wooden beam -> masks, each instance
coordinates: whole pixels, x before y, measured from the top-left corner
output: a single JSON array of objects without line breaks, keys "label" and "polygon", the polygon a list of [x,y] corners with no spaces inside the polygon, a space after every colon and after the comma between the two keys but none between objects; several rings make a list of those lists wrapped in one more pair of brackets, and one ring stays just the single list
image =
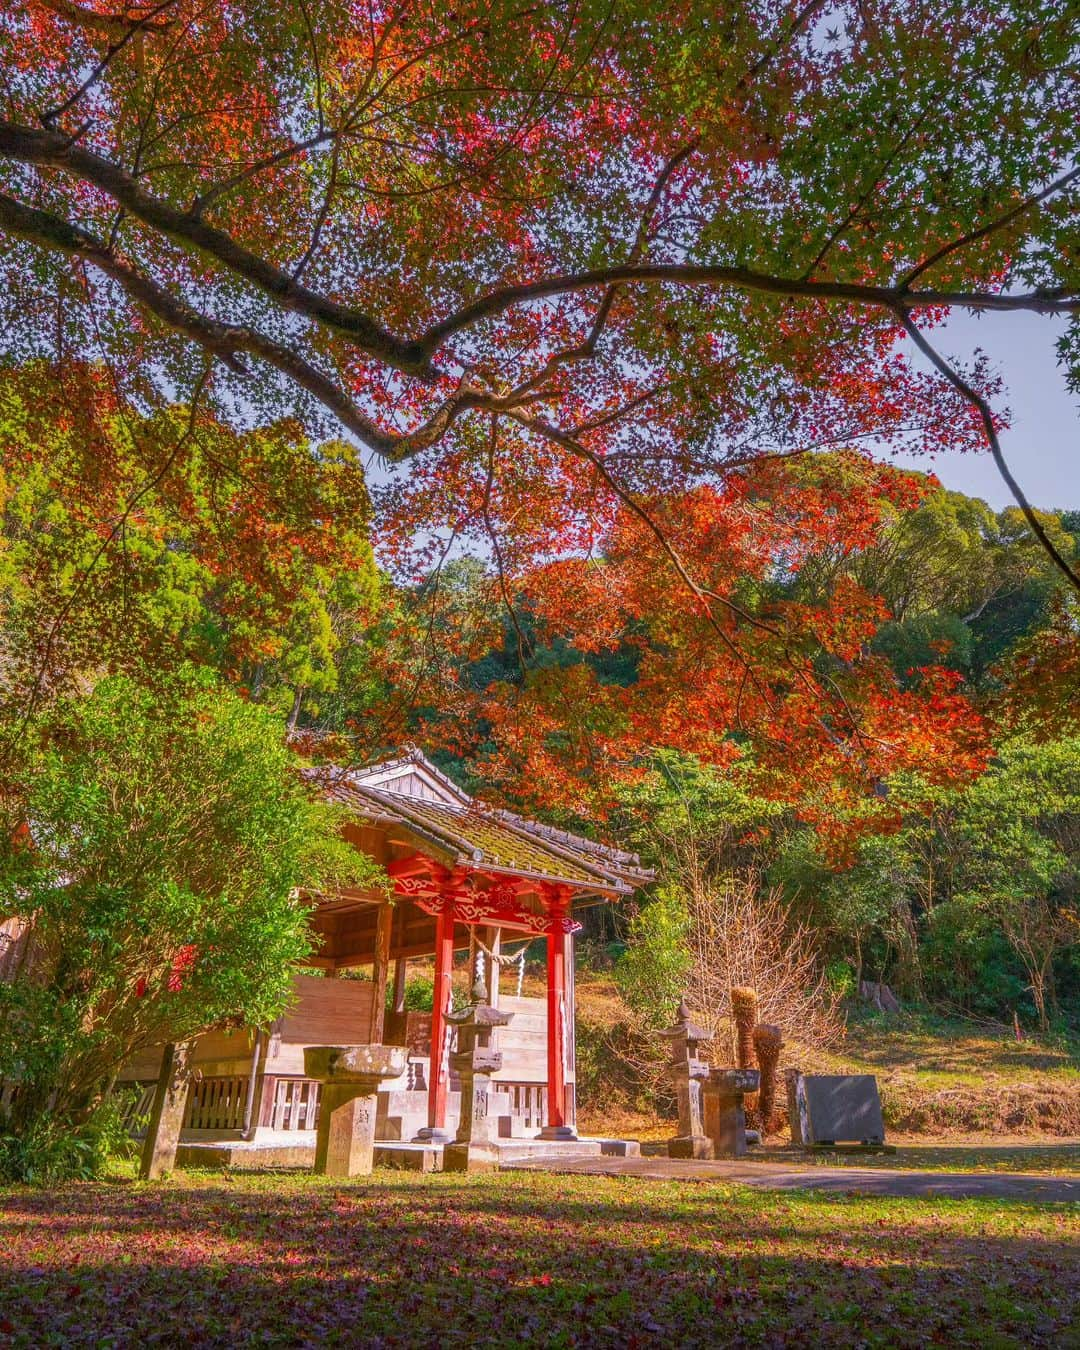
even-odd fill
[{"label": "wooden beam", "polygon": [[372,1005],[370,1040],[376,1044],[382,1043],[385,1027],[385,1011],[387,983],[394,912],[394,906],[387,902],[380,907],[377,922],[373,968]]}]

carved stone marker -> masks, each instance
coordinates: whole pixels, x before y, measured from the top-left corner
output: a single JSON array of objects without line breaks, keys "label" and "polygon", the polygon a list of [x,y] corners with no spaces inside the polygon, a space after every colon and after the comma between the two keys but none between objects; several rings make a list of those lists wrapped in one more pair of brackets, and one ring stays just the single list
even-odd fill
[{"label": "carved stone marker", "polygon": [[740,1157],[745,1155],[747,1148],[744,1101],[745,1094],[758,1091],[760,1079],[758,1070],[746,1069],[712,1068],[704,1085],[704,1125],[706,1133],[711,1140],[715,1157]]},{"label": "carved stone marker", "polygon": [[808,1141],[809,1127],[805,1115],[805,1098],[801,1086],[803,1075],[797,1067],[789,1066],[784,1072],[788,1117],[792,1144],[803,1145]]},{"label": "carved stone marker", "polygon": [[798,1115],[804,1134],[803,1142],[809,1144],[829,1144],[847,1142],[875,1145],[883,1145],[885,1133],[879,1095],[875,1076],[871,1075],[802,1075],[796,1083]]},{"label": "carved stone marker", "polygon": [[140,1159],[140,1179],[153,1180],[173,1170],[185,1108],[190,1077],[189,1059],[194,1042],[183,1042],[165,1045],[158,1081],[155,1090]]},{"label": "carved stone marker", "polygon": [[476,1002],[462,1012],[448,1015],[448,1021],[457,1026],[457,1049],[449,1062],[461,1079],[461,1107],[456,1140],[444,1146],[443,1165],[444,1171],[493,1171],[499,1166],[498,1135],[498,1117],[491,1111],[491,1075],[502,1067],[502,1054],[492,1047],[491,1040],[495,1028],[507,1025],[514,1014],[503,1012],[483,1001],[486,994],[482,974],[478,974],[472,993]]},{"label": "carved stone marker", "polygon": [[679,1006],[676,1023],[660,1034],[671,1041],[671,1056],[667,1071],[675,1083],[679,1116],[679,1135],[668,1141],[668,1155],[674,1158],[709,1159],[714,1156],[713,1143],[705,1131],[702,1086],[709,1073],[709,1064],[697,1056],[698,1046],[709,1038],[707,1033],[691,1022],[689,1010],[684,999]]},{"label": "carved stone marker", "polygon": [[373,1167],[376,1115],[376,1096],[381,1082],[401,1075],[405,1071],[407,1053],[404,1047],[377,1045],[363,1045],[348,1047],[307,1047],[304,1052],[305,1074],[322,1082],[314,1171],[319,1174],[344,1177],[369,1174]]}]

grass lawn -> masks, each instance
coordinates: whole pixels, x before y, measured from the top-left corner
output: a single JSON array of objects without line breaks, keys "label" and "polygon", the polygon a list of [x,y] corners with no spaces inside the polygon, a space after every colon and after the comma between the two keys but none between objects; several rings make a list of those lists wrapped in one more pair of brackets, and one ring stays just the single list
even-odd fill
[{"label": "grass lawn", "polygon": [[837,1056],[833,1071],[877,1074],[887,1124],[904,1133],[948,1134],[981,1131],[1004,1133],[1041,1132],[1075,1138],[1080,1134],[1080,1064],[1076,1044],[1054,1044],[1031,1039],[1016,1041],[1009,1030],[981,1027],[971,1023],[908,1012],[896,1016],[864,1015],[849,1018],[843,1051]]},{"label": "grass lawn", "polygon": [[846,1345],[1066,1346],[1080,1324],[1080,1213],[1072,1206],[755,1192],[729,1186],[519,1173],[466,1177],[381,1173],[345,1184],[298,1174],[236,1176],[186,1173],[159,1187],[118,1183],[74,1186],[56,1192],[0,1191],[0,1342],[19,1346],[242,1345]]}]

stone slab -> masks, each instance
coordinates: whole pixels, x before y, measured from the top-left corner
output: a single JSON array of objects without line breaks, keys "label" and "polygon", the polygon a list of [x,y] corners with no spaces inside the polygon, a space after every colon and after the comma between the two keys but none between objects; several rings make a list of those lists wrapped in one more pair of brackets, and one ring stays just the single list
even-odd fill
[{"label": "stone slab", "polygon": [[315,1145],[313,1137],[310,1142],[279,1144],[263,1142],[210,1142],[194,1144],[180,1144],[177,1151],[176,1166],[186,1168],[253,1170],[268,1168],[311,1169],[315,1159]]},{"label": "stone slab", "polygon": [[426,1173],[441,1171],[443,1146],[410,1141],[376,1142],[374,1153],[375,1166]]},{"label": "stone slab", "polygon": [[[315,1160],[315,1132],[304,1132],[304,1138],[298,1141],[295,1133],[278,1132],[278,1136],[250,1141],[231,1141],[182,1144],[177,1157],[177,1166],[215,1169],[228,1167],[243,1170],[266,1168],[312,1168]],[[497,1144],[500,1167],[520,1160],[549,1159],[556,1163],[574,1159],[632,1159],[640,1156],[640,1144],[632,1140],[585,1138],[564,1143],[527,1139],[500,1140]],[[443,1145],[423,1142],[377,1140],[374,1149],[374,1166],[422,1172],[442,1171]]]},{"label": "stone slab", "polygon": [[809,1135],[801,1141],[808,1144],[835,1143],[880,1143],[884,1141],[885,1132],[876,1078],[872,1075],[803,1075],[797,1088],[805,1104],[805,1114],[800,1103],[800,1116]]}]

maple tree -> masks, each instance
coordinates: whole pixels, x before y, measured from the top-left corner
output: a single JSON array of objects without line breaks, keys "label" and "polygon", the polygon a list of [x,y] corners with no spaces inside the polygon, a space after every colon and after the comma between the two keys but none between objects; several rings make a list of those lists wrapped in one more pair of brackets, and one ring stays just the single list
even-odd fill
[{"label": "maple tree", "polygon": [[187,660],[215,667],[232,682],[293,709],[304,691],[328,692],[338,680],[335,656],[345,618],[362,628],[378,606],[379,583],[366,530],[371,512],[362,470],[351,446],[331,442],[310,453],[297,423],[286,421],[238,434],[205,410],[168,407],[145,415],[118,400],[114,386],[101,368],[37,362],[0,372],[0,604],[3,616],[4,675],[0,688],[6,728],[18,738],[30,714],[79,678],[123,670],[151,683]]},{"label": "maple tree", "polygon": [[[978,765],[977,731],[945,672],[927,669],[921,689],[901,689],[862,649],[884,610],[850,579],[817,604],[776,593],[775,575],[823,545],[854,550],[875,535],[880,499],[901,488],[872,465],[831,490],[774,468],[815,450],[989,449],[1016,493],[1029,528],[1071,583],[1076,570],[1024,498],[1001,455],[1001,384],[985,362],[946,359],[927,333],[956,309],[1064,317],[1061,357],[1076,371],[1077,14],[1052,0],[1021,4],[739,3],[522,5],[506,0],[472,0],[458,7],[351,0],[276,5],[9,0],[0,11],[0,211],[3,344],[10,359],[97,362],[133,407],[184,404],[227,425],[297,418],[315,439],[346,432],[383,464],[390,483],[376,495],[375,536],[383,558],[417,580],[430,610],[402,689],[420,691],[434,666],[442,564],[455,548],[476,544],[491,556],[499,596],[518,627],[520,597],[546,630],[579,647],[603,649],[637,625],[635,704],[579,666],[524,676],[512,700],[487,700],[508,764],[490,767],[507,781],[525,728],[539,741],[526,776],[565,798],[565,770],[657,738],[730,757],[732,728],[757,736],[763,764],[804,757],[809,780],[843,792],[921,754],[960,774]],[[312,453],[300,437],[288,444],[299,461]],[[573,734],[588,709],[589,737]]]},{"label": "maple tree", "polygon": [[[606,811],[623,784],[639,778],[657,746],[683,750],[722,767],[751,757],[757,789],[799,805],[825,828],[853,829],[888,816],[888,804],[865,787],[916,765],[933,780],[962,779],[981,771],[988,752],[987,728],[952,672],[932,663],[902,681],[870,644],[889,614],[881,599],[845,577],[813,600],[799,596],[799,573],[839,549],[853,555],[874,545],[898,509],[912,509],[928,490],[928,480],[840,453],[788,463],[765,460],[727,477],[722,491],[709,487],[647,498],[644,516],[624,506],[613,513],[607,532],[594,538],[592,554],[576,552],[515,572],[518,625],[508,640],[524,671],[478,688],[456,716],[444,712],[428,729],[427,740],[441,737],[471,759],[483,778],[529,803],[548,803],[585,816]],[[691,605],[663,566],[672,549],[700,590]],[[548,658],[576,615],[587,616],[557,661]],[[487,579],[490,603],[498,599],[502,576]]]}]

